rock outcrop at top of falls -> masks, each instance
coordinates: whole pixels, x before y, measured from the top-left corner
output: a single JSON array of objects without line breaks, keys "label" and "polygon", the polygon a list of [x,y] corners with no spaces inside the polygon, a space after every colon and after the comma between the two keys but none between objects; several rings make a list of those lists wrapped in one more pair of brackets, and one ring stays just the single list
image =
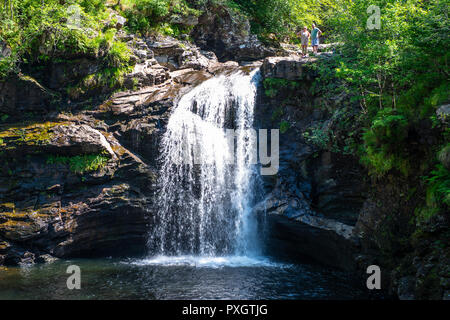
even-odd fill
[{"label": "rock outcrop at top of falls", "polygon": [[235,12],[224,6],[218,5],[206,11],[199,19],[198,23],[192,32],[192,36],[197,44],[203,49],[211,50],[215,52],[220,61],[225,61],[230,60],[239,61],[256,60],[275,55],[281,51],[273,48],[269,48],[259,41],[256,35],[251,34],[249,21],[243,16]]}]

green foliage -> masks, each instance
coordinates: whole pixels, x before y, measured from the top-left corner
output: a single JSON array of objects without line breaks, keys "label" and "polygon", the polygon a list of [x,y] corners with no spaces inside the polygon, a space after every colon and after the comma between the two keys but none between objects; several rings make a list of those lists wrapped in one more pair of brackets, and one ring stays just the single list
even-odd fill
[{"label": "green foliage", "polygon": [[113,41],[111,47],[106,56],[106,60],[108,65],[108,67],[117,68],[123,68],[127,67],[130,60],[131,52],[129,48],[127,47],[125,43],[117,41]]},{"label": "green foliage", "polygon": [[284,112],[283,113],[283,108],[281,107],[277,107],[273,112],[271,118],[272,121],[275,121],[283,116]]},{"label": "green foliage", "polygon": [[0,122],[5,122],[9,117],[9,115],[7,114],[1,114],[0,118]]},{"label": "green foliage", "polygon": [[199,16],[201,11],[192,8],[183,0],[133,0],[129,2],[129,7],[124,10],[124,14],[128,21],[127,26],[130,31],[145,34],[156,32],[176,37],[180,36],[182,34],[188,34],[192,28],[192,27],[178,25],[172,22],[175,18],[185,16]]},{"label": "green foliage", "polygon": [[282,121],[281,121],[280,125],[280,129],[279,129],[282,134],[286,133],[289,129],[291,125],[290,124],[288,121],[284,120]]},{"label": "green foliage", "polygon": [[330,141],[329,131],[325,129],[320,127],[313,127],[303,133],[303,137],[306,141],[307,142],[318,147],[322,149],[327,149],[329,145]]},{"label": "green foliage", "polygon": [[427,180],[429,186],[427,190],[427,206],[436,208],[445,204],[450,207],[450,170],[446,169],[442,164],[438,164],[435,169],[431,172],[431,176]]},{"label": "green foliage", "polygon": [[69,1],[49,0],[44,2],[40,0],[11,0],[12,6],[0,6],[0,42],[4,42],[11,50],[11,55],[6,58],[0,59],[0,79],[11,73],[17,73],[25,66],[41,65],[51,61],[63,60],[71,57],[86,56],[97,58],[105,56],[105,66],[121,68],[129,62],[129,51],[124,44],[114,39],[115,29],[105,29],[104,21],[108,20],[109,14],[105,6],[106,1],[102,0],[89,1],[85,0],[73,0]]},{"label": "green foliage", "polygon": [[108,160],[109,159],[105,156],[97,154],[98,155],[82,155],[70,157],[58,156],[49,156],[47,160],[47,164],[60,164],[69,165],[70,169],[72,172],[81,174],[87,172],[95,171],[105,166]]},{"label": "green foliage", "polygon": [[234,3],[239,10],[245,13],[250,19],[252,30],[264,40],[276,38],[278,40],[294,40],[297,38],[296,34],[302,26],[306,25],[310,29],[313,22],[320,24],[324,22],[331,13],[335,5],[336,1],[328,0],[259,0],[257,1],[243,0],[228,1]]},{"label": "green foliage", "polygon": [[294,41],[298,38],[296,34],[300,26],[307,25],[310,29],[313,22],[320,24],[330,16],[335,4],[334,0],[260,0],[256,1],[248,0],[200,0],[196,1],[174,0],[127,0],[124,13],[128,20],[128,27],[130,31],[146,34],[156,31],[177,37],[180,33],[188,33],[191,28],[187,27],[182,27],[170,22],[175,17],[193,15],[198,16],[209,6],[224,5],[233,12],[247,16],[251,23],[252,31],[266,41],[279,40]]},{"label": "green foliage", "polygon": [[105,0],[82,0],[80,1],[80,5],[83,9],[84,7],[85,12],[98,14],[104,10],[106,6],[105,6],[107,1]]},{"label": "green foliage", "polygon": [[[434,117],[436,107],[449,101],[448,62],[450,41],[447,35],[450,30],[448,22],[448,2],[435,0],[428,1],[412,0],[399,1],[391,0],[337,0],[334,13],[327,21],[330,31],[330,39],[342,43],[336,50],[341,53],[320,66],[318,71],[320,76],[313,86],[315,94],[338,96],[352,96],[351,102],[359,104],[361,115],[356,118],[360,127],[366,127],[361,137],[353,136],[356,141],[362,139],[363,144],[360,149],[361,160],[369,169],[372,174],[380,177],[392,169],[396,169],[408,175],[414,162],[412,158],[418,156],[409,152],[408,131],[414,131],[416,126],[425,119]],[[368,30],[366,25],[369,15],[366,10],[371,4],[381,7],[381,29]],[[329,80],[337,76],[341,81],[339,85]],[[423,153],[431,153],[425,146],[421,146]]]},{"label": "green foliage", "polygon": [[[340,65],[336,70],[336,75],[343,79],[354,87],[362,101],[362,105],[372,116],[377,112],[375,108],[391,107],[402,109],[405,114],[414,113],[428,103],[436,103],[438,99],[443,100],[447,97],[437,97],[432,101],[427,101],[432,91],[447,82],[448,76],[449,39],[442,34],[448,34],[449,30],[446,15],[447,7],[442,1],[434,0],[425,3],[417,0],[410,0],[401,2],[392,0],[380,0],[376,1],[362,0],[351,1],[343,0],[330,22],[334,29],[333,35],[335,39],[345,43],[342,49],[343,54],[340,60]],[[367,30],[366,23],[368,17],[366,10],[371,5],[378,5],[381,9],[381,30]]]},{"label": "green foliage", "polygon": [[416,222],[418,226],[425,224],[433,217],[440,213],[448,212],[448,209],[450,205],[450,171],[440,164],[438,164],[425,179],[427,185],[426,194],[426,201],[424,206],[416,208],[415,212]]},{"label": "green foliage", "polygon": [[268,97],[273,98],[277,95],[279,91],[283,89],[294,90],[298,88],[300,84],[296,81],[286,80],[287,79],[271,78],[265,78],[263,82],[264,90],[265,88],[265,93]]},{"label": "green foliage", "polygon": [[394,168],[407,175],[409,171],[409,165],[407,157],[404,153],[405,143],[408,133],[408,128],[409,124],[407,118],[396,109],[386,108],[378,112],[370,127],[363,135],[365,146],[365,153],[361,159],[370,169],[373,174],[380,176]]}]

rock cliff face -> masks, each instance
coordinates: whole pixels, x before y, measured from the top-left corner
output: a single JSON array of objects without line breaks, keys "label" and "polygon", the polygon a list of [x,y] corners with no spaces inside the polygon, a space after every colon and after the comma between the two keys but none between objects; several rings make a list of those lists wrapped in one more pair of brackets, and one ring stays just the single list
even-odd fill
[{"label": "rock cliff face", "polygon": [[[429,222],[419,228],[411,223],[411,219],[423,203],[426,191],[418,175],[405,178],[393,173],[381,180],[371,179],[356,157],[321,147],[326,141],[326,136],[320,135],[328,129],[337,129],[340,121],[351,119],[353,107],[348,97],[335,97],[325,100],[310,89],[312,82],[317,75],[313,66],[328,58],[327,54],[321,54],[318,59],[301,59],[294,57],[267,57],[262,65],[265,92],[260,94],[261,99],[257,113],[260,128],[280,128],[280,169],[277,177],[264,179],[268,198],[255,209],[260,212],[267,210],[269,221],[272,227],[268,248],[269,252],[280,255],[280,247],[285,249],[284,255],[290,257],[305,255],[323,263],[355,271],[364,277],[366,268],[374,263],[382,268],[382,287],[388,288],[391,294],[402,299],[449,299],[449,272],[450,258],[442,242],[450,224],[447,215],[437,215]],[[425,144],[432,142],[435,137],[430,125],[425,124],[419,128],[420,132],[409,134]],[[437,110],[437,118],[444,123],[447,119],[445,105]],[[439,155],[439,160],[443,166],[447,166],[448,150],[444,148]],[[336,116],[336,112],[344,112],[345,117]],[[322,128],[317,132],[313,132],[315,128]]]},{"label": "rock cliff face", "polygon": [[[364,170],[353,158],[322,150],[305,139],[304,135],[308,128],[320,121],[329,121],[331,114],[316,107],[320,102],[321,97],[312,94],[310,88],[317,75],[313,67],[323,59],[327,59],[328,55],[322,55],[317,58],[301,59],[295,56],[285,57],[271,57],[264,59],[261,69],[266,92],[261,92],[256,117],[259,128],[280,128],[282,122],[289,123],[289,129],[280,130],[280,166],[277,177],[265,177],[266,199],[255,209],[262,212],[266,210],[273,231],[269,236],[268,251],[278,255],[280,245],[289,249],[288,254],[291,258],[297,256],[308,256],[320,262],[352,271],[356,268],[355,258],[359,244],[353,234],[353,229],[364,201],[367,187],[360,177],[364,175]],[[278,87],[270,88],[270,82],[279,83]]]},{"label": "rock cliff face", "polygon": [[[216,53],[222,61],[232,57],[231,53],[241,52],[239,57],[258,58],[269,52],[256,40],[252,40],[255,47],[242,49],[250,40],[248,21],[232,19],[228,11],[222,11],[221,28],[215,31],[210,27],[211,13],[206,14],[199,20],[182,22],[197,26],[195,38],[208,40],[199,47],[186,41],[181,41],[168,37],[141,38],[119,31],[116,36],[131,48],[133,68],[122,79],[121,84],[103,85],[94,76],[102,67],[103,51],[95,55],[76,53],[45,65],[31,77],[20,74],[0,83],[0,111],[1,117],[0,132],[0,266],[45,261],[53,257],[128,255],[145,252],[148,226],[152,218],[159,139],[165,127],[174,102],[179,95],[218,73],[238,67],[236,62],[220,63]],[[216,45],[223,40],[221,51]],[[123,26],[124,18],[116,20]]]},{"label": "rock cliff face", "polygon": [[[128,40],[136,58],[135,68],[125,77],[124,86],[134,89],[106,95],[107,91],[96,91],[101,95],[87,105],[85,100],[89,95],[71,96],[62,111],[57,110],[65,98],[58,94],[71,79],[89,75],[98,69],[94,60],[75,60],[53,66],[45,82],[48,89],[32,78],[22,76],[0,83],[0,112],[6,115],[6,122],[0,126],[0,240],[0,264],[11,265],[43,262],[54,257],[83,257],[143,254],[146,249],[148,226],[152,217],[158,154],[158,143],[176,97],[219,72],[237,67],[237,63],[220,63],[212,52],[203,51],[193,45],[187,45],[170,38],[140,40],[133,36]],[[29,112],[28,120],[23,122],[24,114]],[[129,79],[134,84],[126,84]]]}]

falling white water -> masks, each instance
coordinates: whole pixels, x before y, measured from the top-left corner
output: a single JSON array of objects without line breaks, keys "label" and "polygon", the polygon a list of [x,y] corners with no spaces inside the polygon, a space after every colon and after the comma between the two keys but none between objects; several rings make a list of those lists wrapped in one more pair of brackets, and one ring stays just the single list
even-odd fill
[{"label": "falling white water", "polygon": [[[208,80],[181,97],[170,118],[161,145],[161,166],[159,174],[159,196],[157,202],[158,208],[149,241],[152,254],[173,255],[189,255],[212,256],[238,255],[242,256],[257,255],[258,244],[255,219],[251,213],[256,194],[254,186],[258,178],[257,172],[249,160],[253,154],[256,139],[248,129],[253,127],[253,116],[257,86],[259,79],[259,70],[248,73],[240,71],[227,75],[221,75]],[[226,129],[235,129],[236,135],[233,147],[226,135]]]}]

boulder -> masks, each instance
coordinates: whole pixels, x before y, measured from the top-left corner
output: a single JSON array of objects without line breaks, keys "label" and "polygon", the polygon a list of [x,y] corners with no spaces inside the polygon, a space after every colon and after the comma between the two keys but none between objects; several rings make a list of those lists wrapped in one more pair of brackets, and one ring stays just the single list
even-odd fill
[{"label": "boulder", "polygon": [[48,143],[52,149],[56,150],[60,153],[67,155],[88,154],[98,154],[102,153],[109,154],[111,158],[115,158],[116,156],[106,138],[98,130],[94,129],[87,125],[81,124],[83,125],[68,124],[70,125],[60,125],[53,127],[50,131],[51,137]]},{"label": "boulder", "polygon": [[184,69],[172,72],[171,76],[176,83],[187,85],[195,86],[207,80],[212,77],[212,74],[202,70],[198,71],[191,68],[189,69]]},{"label": "boulder", "polygon": [[151,39],[147,41],[148,47],[154,52],[156,61],[160,64],[167,67],[172,71],[173,71],[179,68],[179,58],[186,49],[181,46],[179,41],[173,38],[169,37],[165,37],[163,38]]},{"label": "boulder", "polygon": [[28,76],[18,75],[20,76],[12,76],[4,81],[0,81],[0,112],[12,115],[22,114],[28,112],[35,112],[41,114],[48,112],[52,108],[51,103],[56,97],[54,93],[47,89],[34,79]]},{"label": "boulder", "polygon": [[256,35],[250,35],[245,42],[240,44],[236,44],[230,48],[230,52],[234,52],[233,59],[240,62],[245,61],[251,61],[261,59],[268,56],[272,56],[278,54],[278,53],[275,49],[269,48],[263,45],[258,39]]},{"label": "boulder", "polygon": [[173,15],[170,20],[171,23],[173,24],[177,24],[191,27],[197,25],[199,21],[198,17],[194,15]]},{"label": "boulder", "polygon": [[0,58],[6,58],[10,56],[12,52],[9,46],[6,42],[2,41],[0,41]]},{"label": "boulder", "polygon": [[160,64],[168,68],[172,71],[189,68],[192,68],[198,70],[206,69],[213,64],[217,63],[217,58],[213,52],[203,51],[187,42],[181,42],[170,37],[160,37],[156,39],[150,39],[146,42],[154,53],[156,61]]},{"label": "boulder", "polygon": [[138,89],[150,86],[158,85],[164,82],[170,78],[170,74],[166,68],[160,65],[153,59],[149,59],[135,65],[132,72],[126,75],[123,84],[125,88],[137,90]]},{"label": "boulder", "polygon": [[276,54],[276,52],[272,49],[265,47],[255,36],[250,34],[250,25],[248,19],[224,6],[216,5],[199,17],[198,23],[193,30],[191,34],[197,45],[203,49],[213,51],[217,56],[220,61],[235,60],[235,61],[250,60],[255,60]]},{"label": "boulder", "polygon": [[450,123],[450,104],[445,104],[447,105],[442,105],[437,108],[436,113],[437,116],[442,122],[447,124]]},{"label": "boulder", "polygon": [[295,56],[288,57],[270,57],[265,59],[261,68],[262,75],[266,78],[277,78],[294,81],[299,80],[312,80],[316,75],[312,68],[311,69],[311,64],[317,61],[317,58],[302,58]]},{"label": "boulder", "polygon": [[116,22],[114,27],[118,30],[122,29],[125,25],[127,21],[128,20],[124,17],[116,13],[112,14],[112,19]]}]

